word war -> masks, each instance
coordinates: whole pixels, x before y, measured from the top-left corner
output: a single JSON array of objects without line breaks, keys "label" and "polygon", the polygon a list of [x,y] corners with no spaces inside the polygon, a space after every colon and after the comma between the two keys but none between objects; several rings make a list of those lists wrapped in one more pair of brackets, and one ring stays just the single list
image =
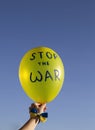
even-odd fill
[{"label": "word war", "polygon": [[31,71],[30,76],[30,81],[33,82],[38,82],[36,81],[40,82],[44,80],[46,83],[47,79],[53,80],[52,81],[56,80],[54,81],[59,80],[60,80],[59,73],[59,71],[55,69],[53,75],[54,73],[54,77],[52,74],[53,73],[51,73],[47,70],[44,76],[40,71],[37,71],[36,73],[37,75],[34,79],[33,77],[33,73]]}]

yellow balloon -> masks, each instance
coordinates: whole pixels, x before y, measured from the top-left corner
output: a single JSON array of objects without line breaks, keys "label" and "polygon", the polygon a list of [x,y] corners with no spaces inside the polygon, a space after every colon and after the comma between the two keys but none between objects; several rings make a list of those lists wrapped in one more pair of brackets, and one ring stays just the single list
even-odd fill
[{"label": "yellow balloon", "polygon": [[43,47],[37,47],[32,49],[25,53],[25,54],[22,58],[19,67],[19,79],[22,87],[24,91],[27,95],[29,97],[34,101],[37,102],[42,103],[46,103],[50,102],[56,98],[56,97],[59,93],[62,87],[64,80],[64,66],[62,61],[59,55],[53,50],[51,48],[45,47],[41,46]]}]

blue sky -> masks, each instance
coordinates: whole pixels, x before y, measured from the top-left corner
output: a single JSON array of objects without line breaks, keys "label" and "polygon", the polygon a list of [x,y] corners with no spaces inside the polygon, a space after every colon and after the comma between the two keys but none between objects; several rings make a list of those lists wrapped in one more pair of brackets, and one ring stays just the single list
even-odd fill
[{"label": "blue sky", "polygon": [[22,89],[18,77],[18,70],[20,61],[25,52],[32,48],[39,46],[47,46],[53,49],[58,52],[62,59],[65,67],[65,80],[62,89],[60,93],[55,100],[47,104],[48,109],[49,117],[47,122],[43,124],[42,123],[38,125],[37,130],[95,130],[95,1],[89,0],[62,0],[47,0],[49,1],[41,0],[22,0],[18,1],[6,0],[1,0],[0,3],[0,130],[16,130],[24,124],[28,120],[29,116],[28,112],[28,108],[33,101],[28,98]]}]

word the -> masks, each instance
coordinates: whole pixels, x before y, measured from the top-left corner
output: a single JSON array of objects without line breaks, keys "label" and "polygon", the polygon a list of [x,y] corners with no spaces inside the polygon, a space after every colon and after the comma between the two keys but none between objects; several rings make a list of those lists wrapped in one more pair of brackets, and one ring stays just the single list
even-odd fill
[{"label": "word the", "polygon": [[42,66],[40,65],[46,66],[44,65],[49,65],[49,64],[48,60],[47,62],[38,62],[39,65]]}]

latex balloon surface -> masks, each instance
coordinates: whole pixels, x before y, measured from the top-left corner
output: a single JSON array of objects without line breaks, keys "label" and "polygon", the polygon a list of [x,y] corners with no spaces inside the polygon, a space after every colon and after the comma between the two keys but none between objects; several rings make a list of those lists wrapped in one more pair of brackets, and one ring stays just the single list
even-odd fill
[{"label": "latex balloon surface", "polygon": [[50,48],[44,47],[38,47],[34,48],[25,53],[25,54],[22,58],[19,67],[19,79],[22,87],[24,91],[33,101],[41,103],[45,103],[50,102],[56,98],[56,97],[59,93],[62,87],[64,80],[64,66],[62,61],[60,57],[55,51]]}]

